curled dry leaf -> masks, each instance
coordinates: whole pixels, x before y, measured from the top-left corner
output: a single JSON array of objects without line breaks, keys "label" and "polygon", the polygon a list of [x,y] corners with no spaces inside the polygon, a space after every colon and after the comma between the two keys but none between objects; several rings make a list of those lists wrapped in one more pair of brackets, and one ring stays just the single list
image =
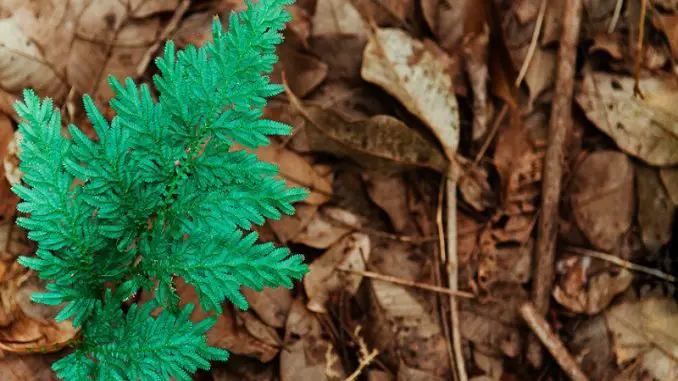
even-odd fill
[{"label": "curled dry leaf", "polygon": [[379,85],[396,98],[414,115],[424,122],[432,131],[443,147],[447,158],[453,161],[459,142],[459,122],[458,107],[450,76],[446,73],[440,60],[420,41],[413,39],[402,30],[389,28],[375,30],[365,49],[361,74],[366,81]]},{"label": "curled dry leaf", "polygon": [[352,158],[361,165],[372,169],[397,171],[414,167],[425,167],[442,172],[448,167],[448,163],[433,143],[430,142],[396,118],[385,115],[377,115],[366,119],[350,122],[344,116],[333,110],[325,110],[316,106],[302,105],[299,99],[288,89],[287,93],[292,104],[299,110],[309,123],[305,130],[309,146],[312,150],[331,153],[339,156]]},{"label": "curled dry leaf", "polygon": [[368,235],[361,233],[353,233],[346,236],[334,244],[323,255],[312,262],[309,266],[309,272],[304,277],[303,284],[309,300],[306,307],[310,310],[319,313],[327,313],[326,305],[332,293],[342,288],[349,295],[355,295],[361,283],[363,276],[347,273],[340,270],[359,270],[364,271],[370,254],[370,240]]},{"label": "curled dry leaf", "polygon": [[643,242],[646,248],[652,252],[657,251],[671,240],[673,228],[673,223],[676,210],[676,206],[671,200],[666,190],[663,186],[657,169],[648,167],[641,165],[636,165],[636,185],[638,201],[638,214],[637,218],[641,230]]},{"label": "curled dry leaf", "polygon": [[611,137],[622,150],[645,161],[650,165],[663,166],[678,164],[678,116],[670,110],[676,106],[668,101],[678,97],[678,87],[669,80],[658,77],[652,77],[640,80],[640,88],[643,94],[647,95],[644,101],[640,100],[633,96],[634,81],[632,77],[590,71],[586,74],[581,88],[576,95],[576,99],[590,121],[599,129]]},{"label": "curled dry leaf", "polygon": [[616,248],[622,236],[630,227],[633,219],[634,207],[634,169],[631,162],[625,154],[614,151],[596,151],[583,160],[572,180],[570,197],[572,212],[579,227],[594,246],[605,251],[610,251]]},{"label": "curled dry leaf", "polygon": [[[327,358],[338,358],[338,354],[323,332],[322,326],[316,315],[307,309],[302,300],[298,299],[293,304],[286,324],[285,341],[285,348],[280,355],[280,381],[312,380],[317,381],[331,381],[342,380],[347,376],[340,362],[336,361],[328,367]],[[336,378],[329,378],[326,373],[327,368],[334,374],[339,376]]]},{"label": "curled dry leaf", "polygon": [[678,324],[678,305],[675,300],[668,297],[649,296],[642,299],[623,302],[605,311],[605,318],[612,337],[613,349],[616,355],[618,365],[622,365],[636,359],[646,371],[657,380],[673,380],[678,379],[678,343],[675,336],[676,328]]}]

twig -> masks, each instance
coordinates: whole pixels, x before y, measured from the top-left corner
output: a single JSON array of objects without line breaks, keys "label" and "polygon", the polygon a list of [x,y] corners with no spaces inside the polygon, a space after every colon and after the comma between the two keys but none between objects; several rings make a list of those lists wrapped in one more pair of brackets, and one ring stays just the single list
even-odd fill
[{"label": "twig", "polygon": [[638,38],[636,46],[636,52],[634,68],[634,95],[644,99],[644,97],[640,89],[639,82],[640,73],[642,57],[645,23],[647,3],[647,0],[641,0],[641,4],[639,26]]},{"label": "twig", "polygon": [[655,269],[640,265],[624,260],[613,255],[608,254],[588,249],[571,246],[566,246],[564,250],[576,254],[589,256],[598,259],[612,263],[626,269],[632,270],[644,273],[658,278],[673,283],[678,282],[678,278]]},{"label": "twig", "polygon": [[388,282],[411,287],[435,292],[463,298],[473,299],[477,297],[473,293],[461,291],[454,291],[447,288],[424,283],[417,282],[393,276],[386,275],[374,272],[354,269],[338,268],[336,270],[340,271]]},{"label": "twig", "polygon": [[[549,144],[546,153],[543,171],[542,197],[535,250],[535,271],[532,292],[532,297],[536,308],[543,316],[548,310],[554,274],[555,250],[559,219],[558,214],[566,147],[572,124],[572,98],[573,94],[577,45],[580,31],[582,8],[582,0],[567,0],[565,3],[554,96],[549,127]],[[540,345],[534,336],[528,336],[527,357],[535,367],[540,367],[542,360],[542,354]]]},{"label": "twig", "polygon": [[611,34],[614,32],[620,16],[623,4],[623,0],[617,0],[617,1],[613,15],[612,19],[608,28],[608,33]]},{"label": "twig", "polygon": [[543,318],[541,313],[537,311],[531,302],[525,302],[520,308],[521,315],[531,329],[546,347],[563,370],[569,377],[572,381],[588,381],[588,379],[584,374],[577,363],[569,353],[566,348],[550,327],[547,321]]}]

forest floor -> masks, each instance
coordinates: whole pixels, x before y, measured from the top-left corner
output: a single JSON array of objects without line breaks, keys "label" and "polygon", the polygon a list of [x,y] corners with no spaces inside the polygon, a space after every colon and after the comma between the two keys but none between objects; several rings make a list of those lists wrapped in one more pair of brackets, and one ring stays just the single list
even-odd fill
[{"label": "forest floor", "polygon": [[[227,306],[208,335],[208,343],[231,350],[233,358],[195,376],[198,380],[277,381],[561,380],[622,381],[678,380],[678,305],[676,301],[678,174],[678,0],[299,0],[288,8],[292,15],[272,78],[287,90],[268,103],[265,117],[291,124],[294,134],[257,151],[261,159],[276,163],[288,184],[308,187],[312,195],[297,206],[297,214],[258,228],[261,237],[305,255],[311,272],[291,290],[244,291],[252,309],[244,312]],[[15,224],[17,200],[9,186],[22,180],[16,143],[18,118],[12,107],[23,88],[31,87],[41,96],[51,96],[68,121],[91,133],[80,99],[87,92],[110,114],[107,74],[148,82],[156,71],[152,60],[169,38],[182,47],[211,39],[211,19],[244,8],[243,0],[181,0],[55,1],[0,1],[0,156],[3,160],[0,192],[0,381],[55,381],[50,364],[67,353],[77,333],[68,322],[55,324],[55,309],[32,303],[28,297],[45,286],[34,273],[16,263],[17,256],[34,254],[36,247]],[[184,301],[197,301],[195,290],[178,281],[177,290]],[[198,309],[191,318],[201,319],[206,315]]]}]

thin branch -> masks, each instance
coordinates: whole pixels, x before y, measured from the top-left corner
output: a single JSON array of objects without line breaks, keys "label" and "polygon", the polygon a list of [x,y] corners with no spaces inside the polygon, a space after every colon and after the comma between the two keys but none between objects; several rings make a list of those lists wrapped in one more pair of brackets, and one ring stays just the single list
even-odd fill
[{"label": "thin branch", "polygon": [[588,379],[584,374],[575,360],[569,353],[564,345],[557,335],[552,330],[547,321],[543,318],[541,313],[537,311],[531,302],[525,302],[520,308],[521,315],[531,329],[549,351],[566,374],[574,381],[588,381]]},{"label": "thin branch", "polygon": [[[549,127],[549,143],[546,153],[543,169],[542,197],[535,250],[535,271],[533,279],[532,297],[537,311],[544,316],[548,310],[554,274],[554,265],[559,217],[558,213],[565,157],[566,147],[572,126],[572,106],[577,48],[583,7],[582,0],[566,0],[564,10],[554,96]],[[528,336],[527,357],[536,368],[542,364],[542,353],[540,345],[534,336]]]}]

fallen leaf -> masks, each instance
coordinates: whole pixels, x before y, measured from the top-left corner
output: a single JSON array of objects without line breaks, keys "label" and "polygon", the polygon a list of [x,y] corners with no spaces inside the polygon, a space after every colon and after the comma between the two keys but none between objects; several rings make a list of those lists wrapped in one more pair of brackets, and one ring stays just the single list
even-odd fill
[{"label": "fallen leaf", "polygon": [[458,107],[451,79],[435,55],[428,51],[422,42],[413,39],[402,30],[385,28],[376,30],[375,34],[371,37],[365,49],[361,75],[366,81],[379,85],[396,98],[413,114],[425,123],[432,131],[443,147],[448,160],[454,160],[459,142],[459,122]]},{"label": "fallen leaf", "polygon": [[217,366],[212,363],[211,374],[214,381],[272,381],[274,377],[274,363],[263,364],[255,359],[243,356],[232,356],[225,364]]},{"label": "fallen leaf", "polygon": [[281,73],[284,71],[291,90],[298,96],[302,98],[318,87],[328,74],[328,66],[324,62],[313,56],[296,50],[284,44],[279,46],[276,53],[279,58],[278,63],[274,66],[274,70],[271,75],[271,82],[277,83],[281,83]]},{"label": "fallen leaf", "polygon": [[29,355],[25,354],[19,355],[15,354],[11,354],[4,357],[0,356],[0,379],[10,381],[58,381],[60,380],[51,368],[51,364],[55,362],[66,354],[31,354]]},{"label": "fallen leaf", "polygon": [[377,172],[371,172],[367,177],[366,181],[370,198],[388,215],[393,227],[396,232],[402,232],[406,227],[411,219],[408,208],[408,200],[407,195],[408,185],[402,175],[398,174],[387,176],[381,174]]},{"label": "fallen leaf", "polygon": [[600,33],[593,37],[593,45],[589,48],[589,52],[594,52],[601,51],[606,53],[610,55],[612,59],[616,60],[620,60],[624,58],[624,53],[620,36],[618,34]]},{"label": "fallen leaf", "polygon": [[260,147],[255,151],[259,160],[275,164],[279,167],[280,173],[286,181],[288,187],[306,187],[310,192],[309,197],[304,200],[305,204],[320,205],[328,201],[332,195],[332,186],[331,179],[318,173],[313,166],[306,161],[303,157],[293,151],[278,145],[270,144],[269,145]]},{"label": "fallen leaf", "polygon": [[359,275],[346,273],[340,270],[357,270],[364,271],[370,254],[370,240],[368,235],[361,233],[353,233],[344,237],[333,245],[321,256],[313,261],[309,266],[309,272],[305,275],[303,280],[304,288],[309,299],[307,306],[309,310],[318,313],[328,313],[326,305],[332,293],[340,289],[352,296],[357,292],[363,277]]},{"label": "fallen leaf", "polygon": [[[327,64],[327,81],[338,80],[344,81],[345,83],[359,85],[362,80],[360,76],[360,71],[362,63],[362,56],[365,45],[367,41],[365,37],[351,34],[327,34],[315,36],[311,41],[311,50]],[[299,93],[295,91],[296,94],[302,97]]]},{"label": "fallen leaf", "polygon": [[241,291],[247,300],[251,310],[255,312],[263,322],[272,327],[277,328],[283,328],[293,300],[291,290],[282,287],[272,288],[265,287],[262,291],[258,292],[245,287]]},{"label": "fallen leaf", "polygon": [[645,161],[650,165],[663,166],[678,164],[678,126],[676,116],[667,111],[667,107],[675,107],[665,103],[670,99],[677,99],[677,88],[668,81],[658,77],[640,79],[640,90],[647,96],[644,102],[633,97],[634,81],[632,77],[597,72],[593,73],[589,72],[585,76],[581,90],[576,95],[576,99],[588,118],[594,125],[613,139],[622,150]]},{"label": "fallen leaf", "polygon": [[489,52],[490,31],[488,25],[484,24],[483,31],[466,37],[463,47],[463,53],[465,65],[471,84],[473,92],[473,118],[472,139],[476,141],[480,140],[486,133],[488,120],[491,112],[488,100],[487,84],[489,77],[487,62],[488,62]]},{"label": "fallen leaf", "polygon": [[270,220],[266,222],[271,228],[280,243],[284,245],[291,241],[295,241],[296,238],[301,232],[313,219],[319,208],[317,205],[313,205],[302,203],[300,203],[295,206],[295,215],[284,215],[278,220]]},{"label": "fallen leaf", "polygon": [[668,194],[675,205],[678,206],[678,168],[662,168],[660,171],[661,178],[664,185]]},{"label": "fallen leaf", "polygon": [[612,348],[610,335],[608,333],[605,318],[602,314],[591,317],[582,321],[581,324],[577,324],[571,339],[568,342],[568,349],[570,349],[572,356],[580,363],[582,371],[589,376],[591,380],[609,380],[618,373]]},{"label": "fallen leaf", "polygon": [[415,368],[411,368],[404,364],[401,364],[398,368],[398,372],[397,381],[443,381],[444,378],[436,376],[428,372]]},{"label": "fallen leaf", "polygon": [[625,154],[614,151],[595,151],[584,159],[572,179],[570,197],[572,212],[579,227],[594,246],[605,251],[611,251],[616,248],[623,234],[630,228],[634,213],[634,171],[631,162]]},{"label": "fallen leaf", "polygon": [[353,34],[365,37],[367,36],[367,27],[359,12],[350,0],[317,0],[316,9],[312,24],[313,25],[312,34],[314,35],[344,33],[345,34]]},{"label": "fallen leaf", "polygon": [[636,184],[638,204],[637,213],[637,217],[641,232],[642,239],[647,249],[651,252],[657,252],[660,248],[671,240],[673,229],[673,223],[676,210],[676,206],[671,200],[663,186],[657,169],[648,167],[641,165],[636,165]]},{"label": "fallen leaf", "polygon": [[546,90],[550,89],[553,85],[555,80],[556,64],[557,55],[554,50],[537,47],[532,58],[529,68],[526,73],[524,80],[529,89],[528,108],[532,107],[535,99],[539,96]]},{"label": "fallen leaf", "polygon": [[332,110],[324,110],[318,106],[304,105],[288,90],[288,95],[291,101],[310,123],[305,132],[308,143],[312,150],[331,153],[339,156],[350,157],[360,164],[369,168],[385,170],[396,170],[409,169],[413,167],[426,167],[441,172],[447,168],[447,162],[434,145],[396,118],[385,115],[377,115],[365,120],[350,122],[343,116]]},{"label": "fallen leaf", "polygon": [[132,16],[136,18],[142,18],[147,17],[154,14],[164,12],[169,12],[175,10],[178,6],[181,0],[158,0],[150,2],[143,0],[128,0],[127,4],[133,11]]},{"label": "fallen leaf", "polygon": [[610,303],[614,297],[625,291],[632,284],[633,276],[629,270],[622,269],[618,274],[614,275],[608,272],[603,272],[586,279],[587,287],[583,287],[579,289],[573,294],[568,293],[561,285],[555,285],[553,292],[554,299],[560,304],[566,307],[571,311],[578,313],[585,313],[589,315],[594,315],[599,313],[605,309]]},{"label": "fallen leaf", "polygon": [[[4,164],[0,169],[0,200],[2,200],[2,205],[0,205],[0,218],[5,219],[11,219],[16,213],[16,206],[20,199],[10,190],[10,184],[6,178],[7,176],[6,172],[9,168],[10,173],[14,169],[10,167],[5,169]],[[5,161],[10,162],[11,158],[8,157],[9,145],[14,139],[14,133],[11,121],[7,116],[0,114],[0,157]]]},{"label": "fallen leaf", "polygon": [[605,311],[605,316],[612,339],[613,347],[617,360],[617,364],[621,366],[633,360],[638,360],[646,371],[657,380],[673,380],[678,379],[678,344],[675,335],[675,328],[678,324],[678,305],[675,300],[668,298],[652,296],[636,300],[623,302]]},{"label": "fallen leaf", "polygon": [[332,217],[337,217],[347,219],[359,225],[358,218],[350,212],[337,208],[332,207],[322,208],[322,213],[315,213],[298,234],[291,239],[294,242],[301,243],[314,248],[321,249],[325,249],[329,247],[351,231],[355,225],[349,224],[343,224]]},{"label": "fallen leaf", "polygon": [[671,49],[674,58],[678,58],[678,15],[672,14],[667,14],[667,15],[656,13],[658,14],[654,14],[652,20],[655,27],[656,28],[664,33]]},{"label": "fallen leaf", "polygon": [[[285,339],[285,348],[280,355],[280,381],[287,381],[311,380],[316,381],[336,381],[336,377],[330,378],[326,374],[328,352],[334,358],[338,358],[338,354],[324,334],[321,324],[315,314],[307,310],[304,302],[298,298],[293,304],[286,324]],[[335,362],[329,368],[331,372],[336,373],[341,381],[346,377],[345,372],[340,362]]]}]

